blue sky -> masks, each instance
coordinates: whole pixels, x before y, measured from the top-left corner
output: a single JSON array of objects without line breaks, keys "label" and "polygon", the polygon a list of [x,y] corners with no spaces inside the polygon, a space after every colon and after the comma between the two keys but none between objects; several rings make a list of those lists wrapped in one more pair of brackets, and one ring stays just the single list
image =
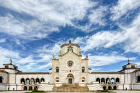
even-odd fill
[{"label": "blue sky", "polygon": [[0,68],[5,63],[9,63],[9,59],[12,58],[13,64],[18,65],[19,69],[25,72],[46,72],[51,67],[52,63],[51,59],[53,54],[58,58],[59,49],[61,45],[68,42],[69,38],[72,38],[72,43],[76,43],[81,46],[82,53],[83,59],[87,53],[89,56],[89,67],[92,68],[92,71],[117,71],[121,70],[123,65],[127,64],[128,57],[129,59],[130,57],[131,63],[137,63],[138,67],[140,67],[140,4],[139,0],[19,0],[0,0]]}]

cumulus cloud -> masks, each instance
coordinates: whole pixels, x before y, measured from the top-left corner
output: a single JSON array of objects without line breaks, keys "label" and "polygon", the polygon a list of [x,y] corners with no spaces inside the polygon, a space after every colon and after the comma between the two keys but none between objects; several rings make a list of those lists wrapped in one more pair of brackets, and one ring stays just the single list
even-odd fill
[{"label": "cumulus cloud", "polygon": [[[89,56],[89,66],[102,66],[109,65],[120,62],[120,61],[124,61],[128,59],[128,58],[122,56],[114,55],[106,55],[92,56],[93,55]],[[132,58],[131,57],[131,61],[133,59],[133,60],[137,58]]]},{"label": "cumulus cloud", "polygon": [[120,29],[121,30],[113,31],[101,31],[94,34],[90,36],[80,37],[76,38],[74,42],[77,43],[81,44],[82,46],[82,50],[85,51],[89,51],[95,48],[99,48],[103,47],[105,48],[109,48],[115,45],[123,43],[123,46],[125,47],[119,47],[125,50],[125,52],[129,52],[140,53],[140,48],[139,44],[140,40],[140,30],[139,32],[140,26],[139,22],[140,20],[140,14],[138,15],[137,15],[130,25],[125,26],[121,25],[119,25]]},{"label": "cumulus cloud", "polygon": [[25,0],[20,0],[20,2],[17,0],[3,0],[5,1],[0,1],[1,4],[0,5],[1,6],[16,12],[25,16],[27,15],[31,16],[30,20],[25,19],[21,18],[19,19],[12,15],[13,14],[8,14],[5,16],[1,16],[0,19],[0,31],[11,35],[18,36],[18,37],[31,40],[32,39],[37,39],[44,38],[51,33],[55,31],[59,31],[59,27],[63,27],[67,25],[74,26],[74,22],[73,21],[77,20],[82,20],[85,16],[87,14],[87,10],[96,5],[96,3],[92,2],[89,0],[79,0],[81,1],[73,0],[52,0],[54,1],[46,0],[29,0],[31,1]]},{"label": "cumulus cloud", "polygon": [[139,0],[119,0],[116,6],[111,7],[111,12],[113,15],[111,17],[112,20],[116,20],[120,18],[122,16],[129,13],[127,12],[135,9],[139,7],[140,5],[140,4]]},{"label": "cumulus cloud", "polygon": [[3,43],[7,40],[4,38],[2,39],[0,39],[0,43]]}]

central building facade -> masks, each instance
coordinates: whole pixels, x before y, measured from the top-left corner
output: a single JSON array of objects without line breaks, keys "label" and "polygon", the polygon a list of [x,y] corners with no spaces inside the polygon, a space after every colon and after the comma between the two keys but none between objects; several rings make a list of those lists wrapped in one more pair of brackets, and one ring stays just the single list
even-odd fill
[{"label": "central building facade", "polygon": [[112,90],[110,89],[119,90],[140,90],[140,68],[137,68],[137,64],[132,63],[131,64],[129,58],[128,60],[128,64],[122,66],[122,70],[121,70],[117,72],[91,72],[91,69],[87,67],[89,67],[89,61],[88,56],[87,54],[85,58],[82,57],[80,47],[79,45],[71,43],[71,40],[69,40],[69,43],[64,44],[60,46],[59,55],[57,60],[53,54],[52,61],[52,68],[48,70],[50,71],[48,72],[25,72],[19,71],[17,66],[12,64],[12,60],[10,58],[10,63],[8,64],[3,64],[3,68],[0,68],[0,90],[32,90],[51,91],[57,91],[57,88],[62,88],[67,85],[73,85],[78,88],[80,89],[80,87],[83,89],[90,91],[97,90]]},{"label": "central building facade", "polygon": [[62,83],[72,84],[76,83],[83,82],[87,83],[88,81],[88,74],[89,70],[88,65],[88,56],[84,59],[82,59],[81,51],[80,50],[80,46],[79,46],[76,44],[71,44],[71,41],[69,41],[69,44],[63,44],[60,49],[59,54],[59,59],[57,59],[54,57],[53,56],[52,63],[52,67],[53,67],[52,69],[53,83],[61,82]]}]

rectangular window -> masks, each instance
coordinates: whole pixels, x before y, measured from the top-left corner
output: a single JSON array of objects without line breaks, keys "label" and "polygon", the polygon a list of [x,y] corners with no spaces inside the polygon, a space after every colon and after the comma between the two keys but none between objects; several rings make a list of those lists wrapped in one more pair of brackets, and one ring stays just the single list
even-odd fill
[{"label": "rectangular window", "polygon": [[17,70],[17,67],[14,67],[15,70]]},{"label": "rectangular window", "polygon": [[59,69],[56,69],[56,72],[59,72]]},{"label": "rectangular window", "polygon": [[8,68],[8,66],[5,66],[5,68]]},{"label": "rectangular window", "polygon": [[135,65],[131,65],[131,68],[135,68]]},{"label": "rectangular window", "polygon": [[85,72],[85,69],[82,69],[82,72]]}]

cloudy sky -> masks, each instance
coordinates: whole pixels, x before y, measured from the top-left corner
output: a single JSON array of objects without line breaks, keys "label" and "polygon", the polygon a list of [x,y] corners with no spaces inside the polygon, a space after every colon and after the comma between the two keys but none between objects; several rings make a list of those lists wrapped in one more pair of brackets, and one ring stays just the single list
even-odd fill
[{"label": "cloudy sky", "polygon": [[87,53],[89,56],[89,65],[92,71],[117,71],[121,70],[122,66],[126,64],[129,57],[132,63],[137,63],[140,68],[140,1],[138,0],[0,0],[0,68],[5,63],[9,63],[9,59],[12,58],[14,64],[19,66],[19,70],[21,70],[24,72],[34,72],[46,72],[50,69],[52,64],[51,61],[53,53],[58,59],[58,54],[60,45],[67,43],[70,37],[72,39],[72,43],[76,43],[81,46],[82,53],[83,59]]}]

